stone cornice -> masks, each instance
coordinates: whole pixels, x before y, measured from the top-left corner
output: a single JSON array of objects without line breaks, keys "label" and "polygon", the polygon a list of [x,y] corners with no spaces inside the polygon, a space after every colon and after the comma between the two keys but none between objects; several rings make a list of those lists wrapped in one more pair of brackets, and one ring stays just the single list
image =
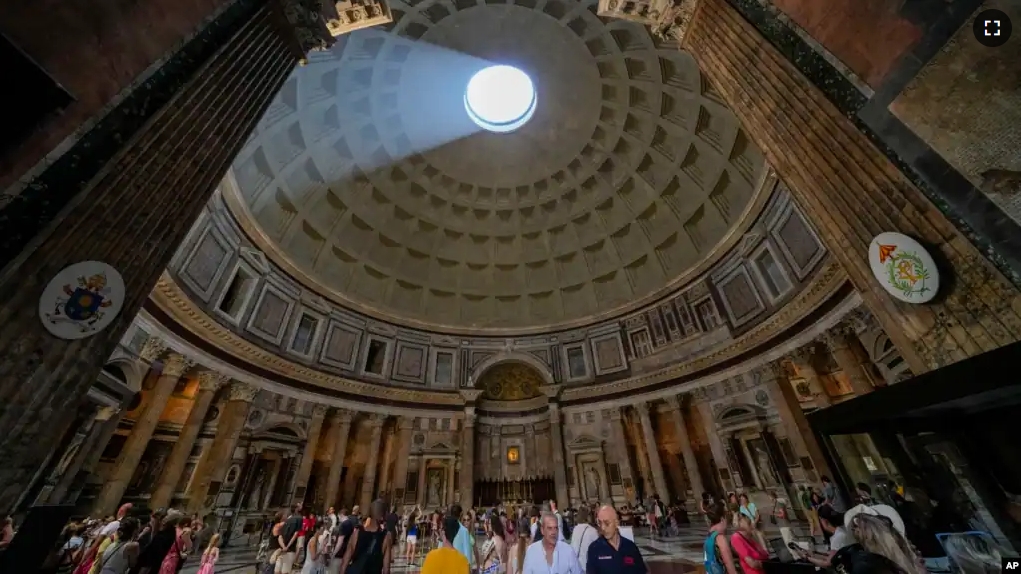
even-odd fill
[{"label": "stone cornice", "polygon": [[331,288],[295,265],[279,246],[262,231],[242,196],[232,169],[226,175],[220,187],[223,205],[243,236],[282,272],[302,286],[342,307],[388,323],[430,332],[466,336],[495,336],[504,337],[533,335],[595,326],[603,322],[623,317],[655,305],[706,275],[735,248],[739,246],[746,233],[751,230],[774,194],[778,180],[774,170],[766,165],[755,184],[751,200],[737,218],[737,222],[701,260],[676,277],[661,289],[623,305],[582,319],[530,326],[525,328],[472,328],[463,326],[429,323],[406,317],[394,316],[383,310],[360,303]]},{"label": "stone cornice", "polygon": [[[366,412],[428,416],[435,416],[437,407],[449,406],[451,411],[462,412],[466,400],[460,393],[419,390],[361,382],[323,372],[295,363],[261,348],[224,327],[204,313],[167,274],[163,274],[151,296],[152,302],[182,327],[213,346],[245,362],[280,375],[282,380],[293,379],[329,390],[366,398],[365,402],[329,397],[295,388],[283,382],[270,381],[218,360],[209,353],[182,340],[143,311],[139,316],[147,332],[157,335],[201,362],[206,367],[230,374],[236,380],[248,382],[276,393]],[[817,337],[862,303],[856,293],[848,297],[810,328],[747,361],[684,383],[648,392],[643,389],[688,376],[753,350],[809,315],[832,296],[847,280],[837,263],[830,261],[815,273],[809,285],[779,311],[732,343],[695,359],[619,381],[561,389],[560,400],[566,410],[588,410],[657,399],[682,393],[747,371],[783,356]],[[373,403],[373,399],[408,402],[408,409]],[[434,405],[430,410],[415,409],[409,405],[424,404]],[[600,401],[601,396],[626,394],[626,398],[616,398]],[[571,402],[587,403],[583,408],[570,409]]]}]

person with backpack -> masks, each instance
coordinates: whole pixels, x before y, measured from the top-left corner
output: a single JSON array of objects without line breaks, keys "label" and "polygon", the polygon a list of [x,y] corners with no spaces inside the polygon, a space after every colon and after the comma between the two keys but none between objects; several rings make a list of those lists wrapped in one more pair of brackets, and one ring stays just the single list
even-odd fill
[{"label": "person with backpack", "polygon": [[711,525],[703,547],[704,553],[703,557],[706,574],[737,574],[734,554],[726,535],[728,523],[728,509],[721,501],[715,501],[707,514]]}]

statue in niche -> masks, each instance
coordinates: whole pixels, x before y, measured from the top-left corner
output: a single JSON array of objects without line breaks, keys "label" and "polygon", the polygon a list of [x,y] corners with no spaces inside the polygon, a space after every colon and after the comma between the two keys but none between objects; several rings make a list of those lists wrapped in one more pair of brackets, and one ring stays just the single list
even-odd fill
[{"label": "statue in niche", "polygon": [[764,446],[760,440],[750,441],[749,446],[752,452],[760,478],[763,482],[763,486],[775,487],[780,485],[780,481],[774,470]]},{"label": "statue in niche", "polygon": [[438,471],[430,471],[428,490],[427,504],[431,506],[438,505],[441,503],[440,494],[440,475]]},{"label": "statue in niche", "polygon": [[263,497],[266,477],[266,470],[264,466],[260,465],[254,482],[252,487],[249,491],[247,506],[248,510],[257,510]]},{"label": "statue in niche", "polygon": [[598,499],[599,497],[600,478],[597,470],[592,466],[587,466],[585,472],[585,489],[587,498],[592,499]]}]

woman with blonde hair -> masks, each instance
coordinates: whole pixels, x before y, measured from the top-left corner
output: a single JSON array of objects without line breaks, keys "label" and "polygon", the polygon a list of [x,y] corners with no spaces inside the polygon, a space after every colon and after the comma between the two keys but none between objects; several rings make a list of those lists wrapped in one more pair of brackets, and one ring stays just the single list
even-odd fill
[{"label": "woman with blonde hair", "polygon": [[204,551],[201,557],[201,566],[196,574],[214,574],[214,569],[219,557],[219,545],[221,537],[221,533],[214,533],[211,538],[207,547]]},{"label": "woman with blonde hair", "polygon": [[[863,513],[859,513],[850,520],[851,533],[862,549],[869,553],[883,557],[895,566],[904,574],[928,574],[923,561],[916,553],[907,538],[895,529],[890,521],[880,516]],[[838,552],[834,557],[833,564],[841,562],[840,557],[842,553]],[[851,545],[848,549],[853,553],[855,545]]]}]

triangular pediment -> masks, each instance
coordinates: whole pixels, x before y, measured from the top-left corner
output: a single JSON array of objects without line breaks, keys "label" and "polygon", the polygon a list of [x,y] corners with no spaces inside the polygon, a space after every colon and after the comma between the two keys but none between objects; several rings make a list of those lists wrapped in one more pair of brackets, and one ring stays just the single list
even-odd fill
[{"label": "triangular pediment", "polygon": [[446,451],[453,450],[453,448],[443,443],[436,443],[428,448],[428,450],[433,451]]}]

